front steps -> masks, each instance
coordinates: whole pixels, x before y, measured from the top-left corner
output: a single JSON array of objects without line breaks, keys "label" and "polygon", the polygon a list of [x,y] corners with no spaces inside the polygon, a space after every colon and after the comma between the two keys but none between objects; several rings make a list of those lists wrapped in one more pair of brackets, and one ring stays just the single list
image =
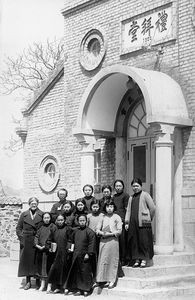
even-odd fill
[{"label": "front steps", "polygon": [[122,267],[126,277],[119,278],[117,286],[113,289],[104,289],[96,288],[94,291],[95,294],[99,294],[112,296],[113,299],[143,300],[170,299],[180,299],[192,296],[192,299],[195,299],[195,253],[176,253],[172,255],[158,255],[154,256],[154,265],[150,267],[142,269],[140,268]]}]

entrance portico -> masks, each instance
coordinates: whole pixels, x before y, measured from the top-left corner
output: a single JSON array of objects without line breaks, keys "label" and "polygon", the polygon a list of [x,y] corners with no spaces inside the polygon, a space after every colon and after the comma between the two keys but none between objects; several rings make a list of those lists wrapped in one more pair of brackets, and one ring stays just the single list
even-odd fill
[{"label": "entrance portico", "polygon": [[[82,98],[79,110],[79,114],[76,127],[73,132],[82,144],[83,148],[81,155],[81,172],[82,184],[88,182],[93,184],[94,172],[93,166],[94,152],[94,146],[98,137],[114,137],[116,141],[115,158],[115,177],[124,179],[128,187],[131,180],[130,175],[129,168],[135,168],[128,164],[129,155],[128,150],[129,142],[136,141],[147,137],[154,140],[153,156],[150,162],[150,168],[154,174],[150,177],[148,186],[153,186],[154,191],[153,196],[156,203],[156,240],[155,251],[159,254],[171,254],[174,250],[183,251],[183,233],[181,215],[182,215],[181,194],[182,170],[182,158],[181,135],[180,128],[184,126],[191,126],[192,123],[188,116],[186,104],[180,87],[174,80],[164,73],[146,70],[120,65],[116,65],[101,70],[92,80],[86,90]],[[137,131],[137,137],[128,127],[132,119],[135,108],[139,103],[144,103],[145,113],[136,126],[132,125]],[[145,124],[146,130],[138,130],[139,124]],[[173,156],[173,146],[180,145],[175,151]],[[180,225],[178,228],[178,216],[180,219]]]}]

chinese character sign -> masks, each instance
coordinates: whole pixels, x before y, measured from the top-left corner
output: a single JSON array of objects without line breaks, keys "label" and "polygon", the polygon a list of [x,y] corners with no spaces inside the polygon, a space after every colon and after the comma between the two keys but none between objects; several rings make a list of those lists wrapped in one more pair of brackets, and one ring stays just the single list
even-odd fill
[{"label": "chinese character sign", "polygon": [[145,46],[152,45],[165,42],[173,38],[173,27],[172,6],[168,7],[162,8],[156,11],[142,17],[143,16],[134,17],[128,20],[122,21],[122,33],[121,31],[122,37],[122,52],[125,53],[137,50]]}]

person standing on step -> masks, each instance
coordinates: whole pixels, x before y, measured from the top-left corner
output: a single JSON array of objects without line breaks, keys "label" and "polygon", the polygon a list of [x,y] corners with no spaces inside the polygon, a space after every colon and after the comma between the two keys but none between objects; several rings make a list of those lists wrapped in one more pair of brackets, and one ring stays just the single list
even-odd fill
[{"label": "person standing on step", "polygon": [[[92,212],[87,215],[87,224],[89,228],[90,228],[96,233],[97,227],[98,223],[102,220],[103,216],[103,213],[100,212],[100,204],[99,200],[95,199],[93,200],[92,201],[90,207],[91,211]],[[96,234],[96,250],[97,256],[98,258],[99,250],[100,237]]]},{"label": "person standing on step", "polygon": [[67,277],[71,264],[71,259],[72,257],[68,251],[72,236],[72,227],[65,225],[65,218],[63,214],[59,214],[56,219],[56,226],[51,229],[49,237],[46,242],[46,246],[48,250],[55,253],[54,261],[49,271],[48,278],[47,293],[55,293],[55,294],[63,292],[63,287]]},{"label": "person standing on step", "polygon": [[63,213],[63,207],[66,202],[66,199],[68,195],[68,191],[64,188],[60,189],[57,193],[57,197],[58,195],[59,201],[57,203],[53,204],[53,205],[50,212],[52,216],[52,221],[54,224],[57,217],[60,213]]},{"label": "person standing on step", "polygon": [[85,199],[83,198],[79,198],[81,199],[77,199],[75,202],[74,213],[73,211],[74,221],[72,227],[75,228],[75,227],[79,227],[78,218],[79,215],[87,215],[88,212]]},{"label": "person standing on step", "polygon": [[[43,212],[38,208],[39,200],[35,197],[31,197],[28,202],[29,206],[29,209],[21,214],[16,227],[16,233],[20,242],[20,255],[18,273],[18,277],[26,276],[26,284],[24,287],[25,291],[31,288],[31,277],[35,276],[36,269],[35,262],[35,253],[36,249],[34,246],[34,240],[37,230],[41,227],[42,223],[42,216]],[[36,280],[37,288],[39,284],[39,280]]]},{"label": "person standing on step", "polygon": [[38,230],[35,236],[34,240],[34,244],[36,248],[36,256],[35,260],[36,268],[36,276],[41,279],[41,285],[39,289],[39,291],[43,291],[46,289],[46,285],[48,274],[49,271],[54,259],[54,255],[47,250],[49,249],[46,249],[46,242],[50,234],[50,232],[56,225],[52,223],[51,222],[51,214],[48,212],[44,212],[42,216],[43,224]]},{"label": "person standing on step", "polygon": [[89,211],[87,212],[91,212],[91,208],[90,207],[91,201],[95,199],[95,197],[93,195],[93,186],[89,184],[87,184],[83,186],[83,190],[84,196],[85,197],[77,199],[76,201],[83,199],[85,200],[87,210]]},{"label": "person standing on step", "polygon": [[67,280],[64,286],[65,288],[64,293],[67,294],[71,292],[76,296],[82,295],[87,296],[91,293],[93,284],[94,283],[96,264],[96,243],[95,232],[91,229],[87,227],[87,216],[84,214],[82,214],[77,217],[79,226],[74,230],[72,238],[72,242],[74,246],[72,264],[68,275]]},{"label": "person standing on step", "polygon": [[124,183],[122,180],[118,179],[116,179],[114,183],[115,194],[113,196],[113,200],[116,206],[116,213],[121,217],[123,224],[122,232],[120,236],[119,237],[119,253],[121,265],[124,266],[126,263],[126,247],[127,233],[125,229],[125,216],[129,198],[129,194],[125,193],[124,190]]},{"label": "person standing on step", "polygon": [[104,213],[104,206],[106,203],[111,201],[112,199],[112,187],[110,185],[106,184],[107,185],[103,185],[102,188],[102,193],[103,197],[100,200],[100,211]]},{"label": "person standing on step", "polygon": [[67,200],[64,205],[62,211],[63,214],[65,218],[65,223],[67,226],[71,226],[71,227],[73,226],[75,217],[74,218],[73,212],[74,208],[74,204],[71,202],[73,201]]},{"label": "person standing on step", "polygon": [[153,241],[152,228],[151,223],[155,213],[155,206],[153,200],[150,195],[146,192],[142,190],[142,181],[138,178],[134,178],[131,183],[134,194],[130,196],[125,217],[125,228],[128,232],[127,248],[128,252],[128,256],[129,260],[132,258],[134,262],[133,268],[139,267],[143,268],[147,266],[147,262],[152,259],[154,254],[153,247]]},{"label": "person standing on step", "polygon": [[103,210],[105,214],[100,222],[98,223],[96,232],[100,237],[100,243],[98,260],[96,281],[98,286],[103,287],[108,286],[111,290],[115,285],[117,280],[119,263],[119,243],[118,238],[122,231],[122,221],[119,215],[115,213],[116,207],[113,201],[105,203]]}]

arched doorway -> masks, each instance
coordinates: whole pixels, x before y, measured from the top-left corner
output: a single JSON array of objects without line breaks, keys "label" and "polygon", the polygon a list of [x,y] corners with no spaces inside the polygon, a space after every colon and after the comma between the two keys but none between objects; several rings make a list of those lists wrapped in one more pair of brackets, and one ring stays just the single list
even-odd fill
[{"label": "arched doorway", "polygon": [[[145,181],[145,188],[152,193],[152,189],[153,181],[155,184],[155,190],[153,195],[156,200],[156,252],[160,254],[169,254],[173,252],[175,237],[181,245],[183,240],[182,221],[179,229],[172,220],[177,218],[179,214],[181,217],[181,185],[178,185],[175,181],[181,181],[182,175],[182,169],[177,167],[173,155],[173,144],[178,139],[174,132],[176,127],[191,126],[192,122],[189,118],[185,101],[180,87],[174,80],[164,73],[146,70],[120,65],[104,68],[93,78],[85,91],[80,104],[77,125],[73,133],[82,144],[81,167],[81,177],[87,181],[93,183],[93,169],[94,145],[99,137],[110,137],[115,138],[116,143],[115,152],[115,176],[128,180],[136,174],[143,177]],[[127,93],[129,97],[127,101],[122,101]],[[174,156],[181,157],[181,153],[177,152]],[[141,167],[145,164],[145,170]],[[180,151],[175,148],[175,152]],[[138,173],[141,169],[142,174]],[[172,174],[176,174],[174,178]]]}]

